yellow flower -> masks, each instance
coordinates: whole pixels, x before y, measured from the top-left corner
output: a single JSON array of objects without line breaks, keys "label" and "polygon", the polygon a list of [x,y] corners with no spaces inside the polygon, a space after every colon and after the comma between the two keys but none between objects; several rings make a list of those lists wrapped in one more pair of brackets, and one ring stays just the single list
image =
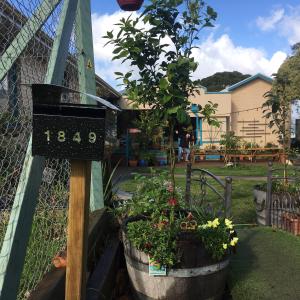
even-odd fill
[{"label": "yellow flower", "polygon": [[223,249],[225,249],[226,250],[228,246],[226,243],[223,243]]},{"label": "yellow flower", "polygon": [[230,245],[233,246],[235,246],[237,244],[238,240],[238,239],[239,238],[235,237],[230,241]]},{"label": "yellow flower", "polygon": [[225,222],[226,226],[233,223],[232,222],[232,221],[226,218],[225,217]]},{"label": "yellow flower", "polygon": [[227,219],[225,219],[225,225],[226,225],[228,229],[233,229],[233,225],[231,220]]},{"label": "yellow flower", "polygon": [[208,221],[207,224],[208,229],[209,228],[213,227],[213,222],[212,221]]},{"label": "yellow flower", "polygon": [[230,230],[230,234],[233,234],[235,231],[234,230]]},{"label": "yellow flower", "polygon": [[208,226],[207,224],[202,224],[204,225],[199,225],[198,228],[206,229]]},{"label": "yellow flower", "polygon": [[215,228],[220,224],[219,219],[217,218],[213,220],[215,221],[212,222],[212,227]]}]

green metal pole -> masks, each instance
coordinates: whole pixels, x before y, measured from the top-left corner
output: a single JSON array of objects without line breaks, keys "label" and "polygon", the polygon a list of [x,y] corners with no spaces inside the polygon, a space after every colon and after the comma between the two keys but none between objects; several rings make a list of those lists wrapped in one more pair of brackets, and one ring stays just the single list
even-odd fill
[{"label": "green metal pole", "polygon": [[[90,0],[79,0],[78,7],[77,22],[77,46],[80,52],[78,63],[79,83],[80,91],[89,94],[96,95],[96,91],[95,70],[94,61],[93,40],[92,33],[91,10]],[[102,172],[102,165],[98,162],[92,162],[91,190],[90,197],[90,210],[93,211],[100,209],[104,207],[103,185]],[[95,102],[90,100],[83,94],[80,101],[85,104],[94,104]]]},{"label": "green metal pole", "polygon": [[[25,159],[16,194],[0,255],[0,300],[15,300],[17,296],[20,279],[22,272],[34,214],[37,203],[45,161],[44,157],[31,157],[31,139],[30,139]],[[65,0],[57,32],[57,34],[51,54],[45,83],[50,83],[61,84],[68,54],[68,48],[77,8],[77,0]]]},{"label": "green metal pole", "polygon": [[32,15],[32,17],[28,20],[3,54],[0,59],[0,81],[1,81],[24,50],[30,41],[34,36],[37,32],[43,25],[61,1],[62,0],[45,0]]}]

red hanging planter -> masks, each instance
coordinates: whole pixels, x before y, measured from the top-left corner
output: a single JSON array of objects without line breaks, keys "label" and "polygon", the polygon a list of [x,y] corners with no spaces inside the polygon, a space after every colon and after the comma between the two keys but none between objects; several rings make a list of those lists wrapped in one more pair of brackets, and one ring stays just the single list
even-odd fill
[{"label": "red hanging planter", "polygon": [[118,3],[122,10],[129,11],[134,11],[140,9],[144,1],[145,0],[117,0]]}]

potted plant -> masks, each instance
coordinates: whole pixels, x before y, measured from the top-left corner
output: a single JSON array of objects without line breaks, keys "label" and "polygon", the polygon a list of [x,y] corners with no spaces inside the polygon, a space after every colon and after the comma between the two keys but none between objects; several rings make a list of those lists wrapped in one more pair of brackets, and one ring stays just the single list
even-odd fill
[{"label": "potted plant", "polygon": [[128,165],[129,163],[129,167],[137,167],[138,163],[138,156],[136,152],[135,151],[129,156]]},{"label": "potted plant", "polygon": [[149,165],[149,162],[151,158],[151,154],[150,153],[146,151],[142,151],[139,155],[139,163],[138,161],[139,166],[140,166],[144,167]]},{"label": "potted plant", "polygon": [[[140,177],[144,184],[137,186],[135,197],[125,205],[122,215],[135,217],[124,223],[123,235],[126,260],[132,283],[137,295],[140,299],[183,299],[220,298],[224,287],[228,260],[226,256],[228,249],[238,241],[232,237],[228,226],[232,226],[229,220],[201,218],[201,213],[193,221],[194,215],[184,211],[185,207],[180,205],[182,194],[175,185],[175,148],[174,144],[175,128],[179,126],[187,126],[192,122],[189,115],[190,107],[189,97],[199,92],[200,82],[192,78],[197,68],[193,53],[196,41],[202,28],[211,27],[217,16],[216,12],[202,0],[186,1],[156,0],[149,2],[142,14],[136,17],[122,18],[119,22],[119,31],[115,33],[111,31],[107,32],[108,43],[114,46],[114,59],[119,59],[135,68],[124,73],[116,72],[117,77],[122,80],[128,97],[137,107],[150,107],[149,111],[154,118],[167,127],[170,170],[168,177],[169,181],[165,185],[160,173],[150,178]],[[214,116],[218,106],[210,102],[201,107],[199,104],[199,112],[210,125],[221,125]],[[192,273],[187,277],[178,275],[185,266],[183,257],[196,259],[200,264],[189,262],[186,266],[195,266],[197,279],[196,284]],[[176,287],[175,298],[173,293],[174,281],[184,280],[183,289]],[[162,284],[160,278],[148,275],[165,273],[166,285]],[[207,265],[210,270],[214,270],[207,280],[200,280],[207,271]],[[186,255],[186,248],[200,249],[191,255]],[[195,228],[187,242],[182,236],[189,236],[189,228]],[[167,36],[169,44],[160,42]],[[197,253],[204,253],[198,261]],[[201,289],[195,288],[198,283],[202,285]],[[202,293],[201,297],[197,294],[193,295],[191,292]],[[210,230],[216,230],[209,234],[204,234]],[[157,238],[150,241],[152,235]],[[212,244],[217,247],[209,249]],[[209,284],[213,288],[207,288]]]},{"label": "potted plant", "polygon": [[234,131],[230,131],[223,135],[221,135],[220,145],[224,146],[225,153],[224,154],[224,160],[225,164],[229,163],[231,161],[231,157],[230,154],[237,154],[239,147],[240,149],[241,142],[241,138],[235,135]]},{"label": "potted plant", "polygon": [[205,147],[205,159],[208,160],[220,160],[221,156],[220,157],[220,152],[216,145],[212,144],[210,144]]},{"label": "potted plant", "polygon": [[118,209],[118,215],[123,217],[123,238],[127,268],[137,299],[175,299],[221,299],[225,286],[229,255],[238,242],[231,220],[214,216],[203,208],[196,208],[192,210],[187,208],[182,198],[183,193],[178,187],[174,191],[171,183],[168,179],[169,174],[162,172],[153,172],[151,177],[139,175],[135,178],[137,188],[133,198]]}]

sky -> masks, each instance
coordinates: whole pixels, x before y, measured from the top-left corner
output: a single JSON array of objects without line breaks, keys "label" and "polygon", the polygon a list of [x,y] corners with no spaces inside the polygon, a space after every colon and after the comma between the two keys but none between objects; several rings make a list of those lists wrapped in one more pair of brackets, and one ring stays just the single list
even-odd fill
[{"label": "sky", "polygon": [[[199,66],[193,77],[201,79],[218,72],[227,71],[236,71],[253,75],[259,72],[269,76],[275,73],[287,56],[291,54],[290,46],[300,41],[300,2],[295,0],[254,0],[250,1],[232,0],[207,0],[208,5],[212,6],[218,14],[214,28],[208,28],[203,30],[200,35],[200,39],[197,45],[199,48],[193,53]],[[125,64],[121,65],[118,61],[111,62],[113,48],[110,46],[104,47],[105,41],[102,37],[108,30],[112,30],[119,19],[130,14],[120,10],[116,0],[111,1],[91,0],[92,8],[92,17],[95,60],[96,73],[114,87],[118,89],[118,83],[115,79],[114,72],[128,70],[129,66]]]}]

